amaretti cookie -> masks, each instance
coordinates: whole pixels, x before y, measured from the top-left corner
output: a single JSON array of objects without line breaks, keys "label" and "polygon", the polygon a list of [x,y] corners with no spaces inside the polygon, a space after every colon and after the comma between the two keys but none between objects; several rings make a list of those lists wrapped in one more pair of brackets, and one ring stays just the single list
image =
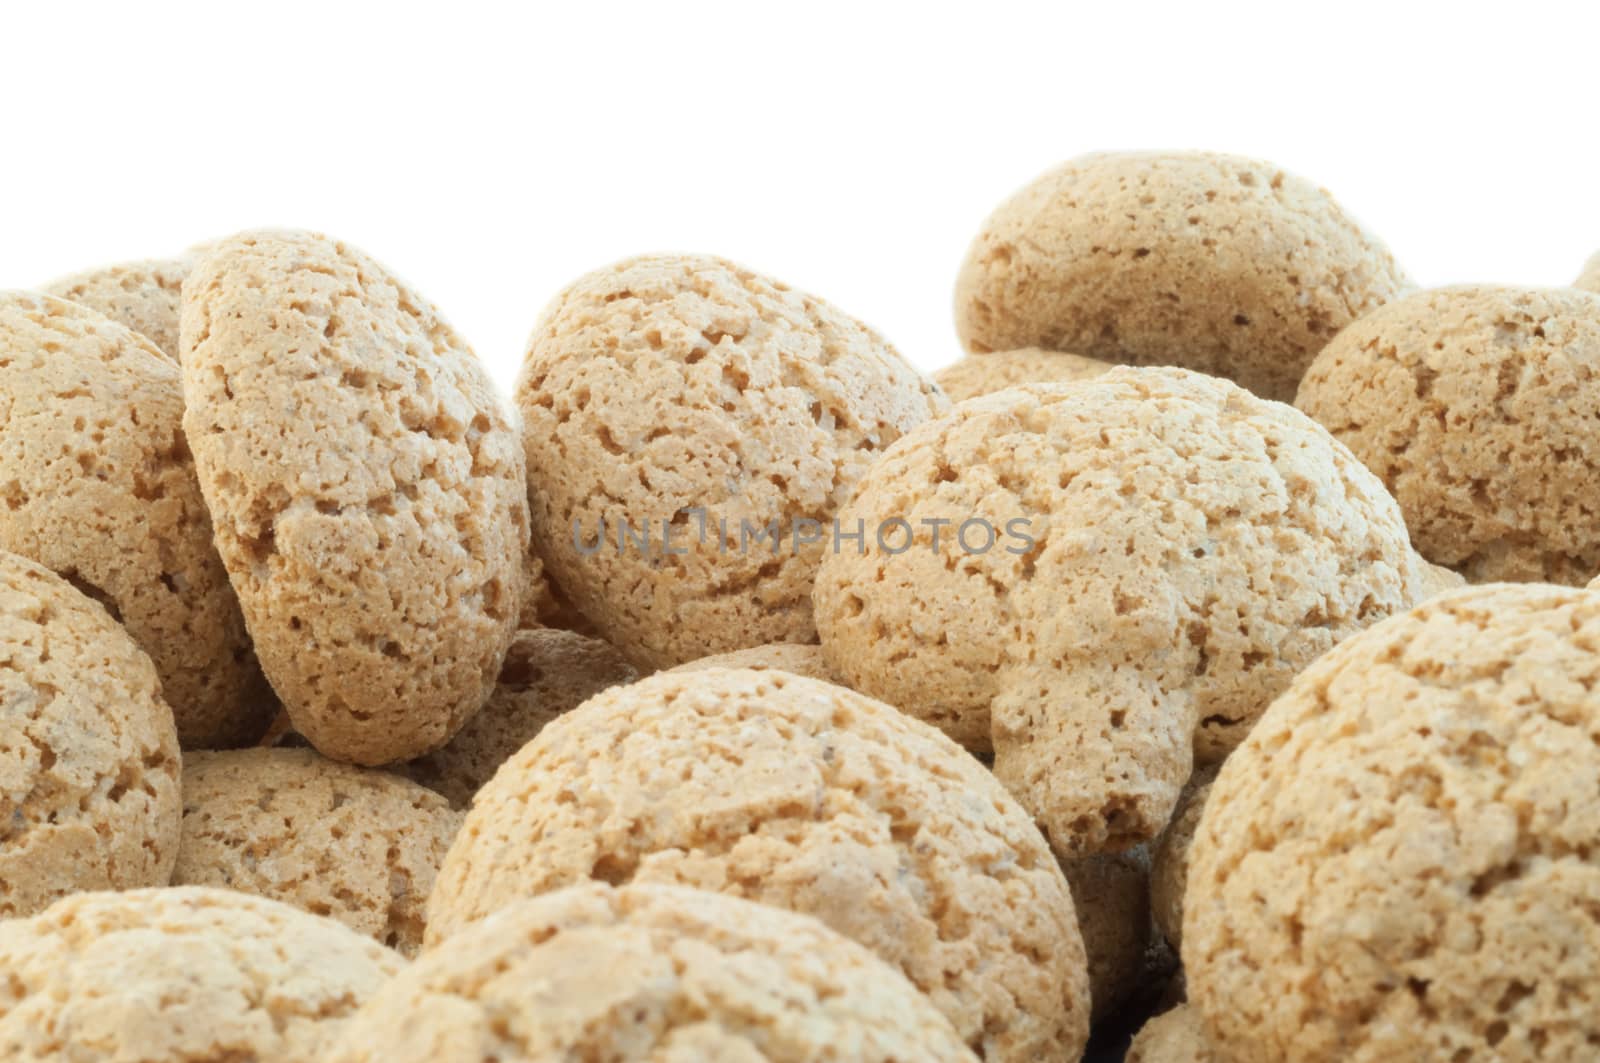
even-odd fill
[{"label": "amaretti cookie", "polygon": [[1152,998],[1176,965],[1174,956],[1157,932],[1151,909],[1151,856],[1146,846],[1137,846],[1120,853],[1097,854],[1063,863],[1086,952],[1092,1003],[1091,1021],[1097,1025],[1143,994]]},{"label": "amaretti cookie", "polygon": [[184,406],[179,370],[143,337],[83,306],[35,293],[0,292],[0,390],[7,402],[0,429],[0,548],[28,557],[62,575],[106,607],[153,659],[185,748],[237,745],[255,740],[266,726],[275,702],[255,660],[236,598],[212,540],[212,530],[182,425]]},{"label": "amaretti cookie", "polygon": [[133,261],[90,270],[59,279],[43,286],[43,292],[89,308],[145,337],[166,357],[175,361],[179,353],[179,328],[182,283],[193,263],[193,255],[174,258]]},{"label": "amaretti cookie", "polygon": [[322,1063],[334,1036],[360,1005],[403,966],[400,957],[337,924],[278,903],[230,891],[199,888],[171,888],[82,894],[64,899],[32,918],[0,921],[0,968],[6,975],[0,994],[0,1056],[13,1063],[224,1063]]},{"label": "amaretti cookie", "polygon": [[172,883],[226,887],[280,901],[338,921],[408,956],[422,945],[426,899],[461,818],[441,795],[388,772],[334,762],[309,749],[279,748],[189,753],[184,757],[182,837]]},{"label": "amaretti cookie", "polygon": [[837,686],[777,671],[712,669],[680,675],[664,674],[606,691],[549,725],[480,791],[440,873],[428,910],[431,944],[519,899],[586,882],[675,884],[709,889],[816,917],[900,969],[951,1020],[963,1040],[987,1060],[1076,1060],[1086,1041],[1089,1005],[1085,959],[1068,884],[1028,816],[980,765],[938,732],[878,702]]},{"label": "amaretti cookie", "polygon": [[956,324],[969,352],[1003,351],[1029,346],[1070,352],[1118,363],[1179,366],[1233,379],[1263,397],[1289,401],[1307,364],[1343,326],[1400,294],[1410,283],[1385,247],[1351,218],[1326,191],[1269,163],[1229,155],[1195,152],[1139,152],[1084,155],[1046,173],[1009,198],[985,221],[962,266],[956,288]]},{"label": "amaretti cookie", "polygon": [[1592,1059],[1600,1033],[1600,789],[1600,593],[1544,585],[1493,585],[1451,592],[1346,641],[1301,674],[1220,769],[1193,842],[1184,908],[1183,951],[1190,994],[1220,1055],[1242,1061],[1481,1059]]},{"label": "amaretti cookie", "polygon": [[1214,1051],[1205,1034],[1198,1011],[1188,1004],[1180,1005],[1150,1019],[1134,1038],[1125,1057],[1124,1063],[1225,1063]]},{"label": "amaretti cookie", "polygon": [[369,765],[409,759],[443,745],[490,694],[519,617],[528,529],[521,446],[481,364],[434,308],[362,252],[329,237],[305,232],[256,232],[221,240],[198,260],[184,286],[181,356],[187,405],[184,423],[222,559],[238,595],[262,665],[298,730],[328,756]]},{"label": "amaretti cookie", "polygon": [[335,1063],[473,1063],[483,1060],[760,1060],[772,1063],[941,1061],[975,1063],[977,1059],[940,1012],[903,976],[866,949],[810,918],[714,893],[660,885],[609,886],[589,883],[516,903],[430,952],[380,991],[346,1027],[331,1059]]},{"label": "amaretti cookie", "polygon": [[80,891],[166,885],[177,853],[180,815],[178,742],[171,711],[161,698],[159,680],[149,658],[103,608],[36,563],[0,551],[0,653],[7,664],[0,672],[0,835],[0,920],[36,913],[62,896]]},{"label": "amaretti cookie", "polygon": [[1175,949],[1181,946],[1183,900],[1187,881],[1190,847],[1218,768],[1216,764],[1198,769],[1184,788],[1172,817],[1157,841],[1152,857],[1150,891],[1154,918],[1164,937]]},{"label": "amaretti cookie", "polygon": [[1590,258],[1574,284],[1575,287],[1592,292],[1600,293],[1600,252]]},{"label": "amaretti cookie", "polygon": [[760,670],[775,669],[831,683],[841,683],[841,678],[827,663],[818,644],[774,643],[700,658],[675,667],[667,671],[677,674],[700,671],[712,668],[731,668]]},{"label": "amaretti cookie", "polygon": [[1400,504],[1418,549],[1432,561],[1462,572],[1472,583],[1495,580],[1544,581],[1580,585],[1600,572],[1600,529],[1593,517],[1600,504],[1600,439],[1593,429],[1600,416],[1600,296],[1573,290],[1470,286],[1419,292],[1390,304],[1346,328],[1315,360],[1302,384],[1295,404],[1329,429],[1384,481]]},{"label": "amaretti cookie", "polygon": [[557,295],[533,331],[518,384],[536,543],[560,587],[603,636],[642,668],[663,668],[708,655],[770,642],[815,640],[809,593],[832,517],[865,468],[905,431],[945,408],[948,401],[876,332],[820,300],[723,260],[704,256],[645,256],[588,274]]},{"label": "amaretti cookie", "polygon": [[974,750],[993,745],[996,775],[1036,817],[1063,859],[1151,840],[1165,824],[1194,763],[1223,757],[1297,671],[1344,637],[1418,600],[1433,583],[1410,545],[1398,508],[1375,477],[1308,417],[1221,380],[1179,370],[1118,368],[1086,382],[1021,386],[965,402],[899,441],[863,479],[840,519],[869,529],[863,550],[844,549],[825,557],[816,586],[816,613],[825,656],[851,686],[937,725]]},{"label": "amaretti cookie", "polygon": [[1066,383],[1098,376],[1112,367],[1110,363],[1069,353],[1043,350],[1038,348],[1025,348],[967,356],[933,374],[933,379],[954,403],[1020,384],[1042,382]]}]

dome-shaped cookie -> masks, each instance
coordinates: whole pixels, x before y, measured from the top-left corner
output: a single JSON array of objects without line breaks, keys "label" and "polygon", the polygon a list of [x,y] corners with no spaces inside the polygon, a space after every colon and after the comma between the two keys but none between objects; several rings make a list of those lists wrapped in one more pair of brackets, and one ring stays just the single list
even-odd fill
[{"label": "dome-shaped cookie", "polygon": [[172,888],[80,894],[60,901],[33,918],[0,921],[0,969],[6,973],[0,992],[0,1056],[12,1063],[245,1063],[322,1063],[334,1036],[360,1005],[403,967],[399,957],[338,924],[277,903],[221,889]]},{"label": "dome-shaped cookie", "polygon": [[481,1060],[759,1060],[783,1063],[822,1061],[973,1061],[977,1059],[940,1013],[902,975],[866,949],[812,919],[719,894],[668,886],[586,884],[517,903],[432,950],[372,999],[344,1031],[332,1063],[477,1063]]},{"label": "dome-shaped cookie", "polygon": [[426,901],[441,863],[461,820],[442,796],[389,772],[336,763],[309,749],[276,748],[190,753],[184,757],[182,836],[173,884],[226,887],[284,902],[315,914],[328,916],[408,956],[422,945]]},{"label": "dome-shaped cookie", "polygon": [[519,631],[510,646],[496,688],[485,704],[447,745],[404,766],[402,773],[445,796],[455,807],[465,807],[503,762],[532,740],[548,723],[610,686],[634,681],[638,674],[614,648],[602,641],[565,630],[538,628]]},{"label": "dome-shaped cookie", "polygon": [[933,374],[933,379],[954,403],[1021,384],[1041,382],[1068,383],[1097,376],[1113,367],[1110,363],[1069,353],[1044,350],[1039,348],[1020,349],[965,356]]},{"label": "dome-shaped cookie", "polygon": [[1600,1036],[1600,695],[1600,593],[1544,585],[1492,585],[1451,592],[1345,642],[1300,675],[1219,771],[1193,842],[1184,908],[1183,951],[1190,995],[1221,1055],[1251,1061],[1479,1059],[1591,1060]]},{"label": "dome-shaped cookie", "polygon": [[1061,864],[1070,886],[1079,926],[1086,950],[1094,1025],[1115,1015],[1131,1001],[1143,995],[1152,996],[1175,966],[1174,956],[1157,934],[1151,911],[1151,856],[1146,846],[1137,846],[1119,853],[1096,854]]},{"label": "dome-shaped cookie", "polygon": [[91,310],[49,296],[0,292],[0,393],[7,399],[0,432],[0,548],[31,558],[54,571],[103,604],[153,658],[185,748],[239,745],[260,736],[275,702],[258,668],[237,601],[212,540],[212,529],[182,426],[184,405],[179,369],[139,335]]},{"label": "dome-shaped cookie", "polygon": [[158,678],[150,659],[100,607],[53,573],[23,558],[0,552],[0,689],[0,865],[0,919],[34,914],[66,894],[95,889],[124,889],[167,884],[177,852],[180,819],[179,748],[171,711],[161,698]]},{"label": "dome-shaped cookie", "polygon": [[972,749],[994,744],[996,774],[1035,816],[1064,859],[1152,839],[1165,824],[1194,761],[1224,756],[1295,673],[1345,636],[1415,602],[1428,584],[1396,506],[1377,480],[1325,431],[1289,407],[1264,401],[1225,381],[1179,370],[1118,368],[1092,380],[1066,385],[1026,385],[965,402],[897,443],[865,477],[839,519],[869,528],[867,551],[830,553],[819,571],[815,607],[825,655],[851,686],[939,726]]},{"label": "dome-shaped cookie", "polygon": [[1600,252],[1590,258],[1574,284],[1577,288],[1596,293],[1600,293]]},{"label": "dome-shaped cookie", "polygon": [[713,668],[725,668],[762,670],[775,669],[835,684],[841,683],[840,677],[826,662],[818,644],[773,643],[700,658],[666,670],[670,673],[677,674],[702,671]]},{"label": "dome-shaped cookie", "polygon": [[1217,772],[1217,764],[1198,769],[1184,788],[1171,819],[1158,840],[1152,856],[1150,891],[1154,918],[1164,937],[1175,949],[1181,946],[1183,900],[1187,881],[1189,858],[1194,835]]},{"label": "dome-shaped cookie", "polygon": [[429,942],[435,943],[516,900],[583,882],[678,884],[710,889],[817,917],[904,971],[987,1061],[1077,1059],[1086,1038],[1089,1006],[1084,954],[1068,885],[1029,818],[982,767],[937,732],[878,702],[833,685],[780,672],[721,669],[654,677],[607,691],[549,725],[480,791],[446,860],[429,905]]},{"label": "dome-shaped cookie", "polygon": [[1346,214],[1323,189],[1259,160],[1199,152],[1096,153],[1070,161],[1036,179],[1001,205],[982,226],[961,269],[956,288],[956,328],[968,351],[983,352],[1034,346],[1128,364],[1181,366],[1233,379],[1263,397],[1288,401],[1305,367],[1342,326],[1399,294],[1410,284],[1384,246]]},{"label": "dome-shaped cookie", "polygon": [[299,730],[326,755],[368,765],[409,759],[444,744],[491,693],[520,611],[527,526],[522,456],[511,417],[502,409],[483,367],[435,309],[366,255],[327,236],[300,232],[245,233],[214,244],[185,281],[182,324],[186,430],[224,564],[240,600],[262,666]]},{"label": "dome-shaped cookie", "polygon": [[1546,290],[1475,286],[1418,292],[1382,308],[1345,329],[1319,356],[1306,374],[1295,404],[1329,429],[1386,483],[1401,506],[1418,549],[1432,561],[1463,572],[1470,581],[1511,580],[1581,584],[1600,572],[1600,529],[1593,517],[1600,504],[1600,438],[1593,429],[1600,416],[1600,296],[1568,289]]},{"label": "dome-shaped cookie", "polygon": [[559,294],[533,330],[518,385],[536,541],[556,581],[604,638],[641,666],[655,669],[754,644],[815,639],[809,594],[832,515],[879,452],[912,427],[948,406],[945,398],[873,330],[817,299],[720,259],[701,256],[637,257],[587,275]]},{"label": "dome-shaped cookie", "polygon": [[1129,1047],[1124,1063],[1225,1063],[1215,1053],[1205,1034],[1198,1010],[1187,1004],[1181,1005],[1150,1019],[1138,1033]]},{"label": "dome-shaped cookie", "polygon": [[43,286],[43,292],[89,308],[145,337],[165,356],[175,361],[179,351],[179,327],[182,283],[193,263],[192,256],[121,263],[65,277]]}]

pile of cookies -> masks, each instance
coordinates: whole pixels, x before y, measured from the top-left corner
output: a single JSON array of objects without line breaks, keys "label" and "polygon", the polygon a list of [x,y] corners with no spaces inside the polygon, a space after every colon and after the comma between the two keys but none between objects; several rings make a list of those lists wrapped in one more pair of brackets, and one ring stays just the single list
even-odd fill
[{"label": "pile of cookies", "polygon": [[510,403],[436,308],[363,251],[316,232],[258,231],[0,296],[0,729],[0,1052],[6,1059],[382,1063],[553,1060],[1171,1061],[1593,1059],[1600,1028],[1600,584],[1600,341],[1600,258],[1572,289],[1416,288],[1386,248],[1317,186],[1259,161],[1196,152],[1079,157],[1025,186],[984,222],[957,276],[956,325],[966,356],[927,379],[873,328],[818,298],[714,256],[650,254],[583,275],[535,322]]}]

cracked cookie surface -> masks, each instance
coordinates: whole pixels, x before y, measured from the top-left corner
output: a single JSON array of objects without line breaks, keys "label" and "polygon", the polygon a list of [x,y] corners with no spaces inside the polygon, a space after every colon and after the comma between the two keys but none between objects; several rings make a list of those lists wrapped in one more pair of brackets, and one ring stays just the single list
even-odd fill
[{"label": "cracked cookie surface", "polygon": [[1067,383],[1100,375],[1113,367],[1110,363],[1069,353],[1044,350],[1039,348],[1025,348],[966,356],[934,373],[933,379],[954,403],[1021,384],[1043,382]]},{"label": "cracked cookie surface", "polygon": [[176,361],[179,353],[179,327],[182,283],[193,263],[193,256],[179,258],[133,261],[86,271],[59,279],[43,286],[41,291],[89,308],[144,336],[167,358]]}]

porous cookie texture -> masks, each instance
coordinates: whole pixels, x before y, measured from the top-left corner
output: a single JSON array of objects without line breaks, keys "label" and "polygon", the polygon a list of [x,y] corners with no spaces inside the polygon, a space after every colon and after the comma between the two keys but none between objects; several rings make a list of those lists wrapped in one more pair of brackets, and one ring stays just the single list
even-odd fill
[{"label": "porous cookie texture", "polygon": [[552,723],[481,790],[444,864],[429,906],[429,942],[436,943],[516,900],[585,882],[677,884],[708,889],[816,917],[900,969],[951,1020],[963,1040],[987,1060],[1077,1059],[1086,1041],[1089,1003],[1084,953],[1066,880],[1025,813],[979,764],[933,729],[845,688],[777,671],[715,669],[679,675],[663,674],[607,691]]},{"label": "porous cookie texture", "polygon": [[816,612],[825,655],[849,685],[941,727],[972,749],[994,746],[996,775],[1036,817],[1063,859],[1152,839],[1165,824],[1195,761],[1221,759],[1298,670],[1349,634],[1410,605],[1433,585],[1408,541],[1398,509],[1376,478],[1311,419],[1222,380],[1174,369],[1119,369],[1074,385],[1029,384],[966,402],[897,443],[864,478],[840,520],[893,531],[825,558],[816,587]]},{"label": "porous cookie texture", "polygon": [[1021,384],[1039,382],[1066,383],[1094,377],[1112,368],[1110,363],[1069,353],[1043,350],[1036,347],[967,356],[933,374],[933,379],[954,403]]},{"label": "porous cookie texture", "polygon": [[303,913],[285,905],[231,891],[201,888],[172,888],[78,894],[31,918],[0,921],[0,968],[7,973],[0,991],[0,1055],[14,1063],[243,1063],[322,1063],[333,1036],[359,1006],[402,967],[401,958],[332,921]]},{"label": "porous cookie texture", "polygon": [[212,540],[212,529],[182,426],[184,404],[179,370],[144,338],[90,309],[45,295],[0,292],[0,392],[6,399],[0,425],[0,548],[28,557],[51,569],[103,604],[153,658],[184,747],[238,745],[259,737],[275,702],[255,660],[237,600]]},{"label": "porous cookie texture", "polygon": [[1219,1052],[1242,1061],[1449,1059],[1581,1060],[1593,1058],[1600,1031],[1594,993],[1600,977],[1600,594],[1546,585],[1492,585],[1451,592],[1345,642],[1299,676],[1218,773],[1193,843],[1184,912],[1183,949],[1190,993]]},{"label": "porous cookie texture", "polygon": [[376,995],[346,1029],[331,1059],[336,1063],[474,1063],[480,1060],[763,1060],[778,1063],[821,1061],[977,1061],[945,1017],[899,973],[869,951],[811,918],[713,893],[671,886],[586,884],[519,902],[430,952]]},{"label": "porous cookie texture", "polygon": [[85,306],[145,337],[166,357],[176,361],[179,351],[179,327],[182,283],[192,265],[193,257],[135,261],[94,269],[57,280],[42,287],[45,293]]},{"label": "porous cookie texture", "polygon": [[534,329],[518,383],[535,539],[556,581],[604,638],[646,669],[667,667],[703,656],[770,642],[815,640],[809,593],[835,511],[882,449],[948,404],[944,397],[873,330],[819,300],[719,258],[648,255],[586,275],[558,295]]},{"label": "porous cookie texture", "polygon": [[1118,363],[1181,366],[1233,379],[1263,397],[1289,401],[1307,364],[1343,326],[1400,294],[1410,283],[1384,246],[1355,222],[1325,191],[1264,161],[1200,152],[1090,154],[1063,164],[1020,190],[991,214],[974,241],[958,276],[955,305],[958,334],[970,352],[1001,351],[1030,346],[1063,350]]},{"label": "porous cookie texture", "polygon": [[1600,414],[1600,296],[1574,290],[1472,286],[1423,291],[1390,304],[1345,329],[1316,359],[1303,381],[1295,404],[1329,429],[1384,481],[1399,502],[1418,549],[1432,561],[1458,570],[1473,582],[1505,580],[1582,584],[1600,572],[1600,531],[1592,517],[1600,504],[1600,442],[1592,429]]},{"label": "porous cookie texture", "polygon": [[1146,846],[1138,846],[1120,853],[1098,854],[1063,863],[1063,870],[1070,885],[1081,935],[1086,949],[1092,1006],[1092,1022],[1098,1024],[1141,995],[1152,996],[1175,966],[1174,957],[1157,933],[1152,917],[1150,888],[1151,856]]},{"label": "porous cookie texture", "polygon": [[1223,1063],[1208,1040],[1198,1011],[1190,1005],[1181,1004],[1176,1007],[1150,1019],[1134,1038],[1125,1057],[1125,1063]]},{"label": "porous cookie texture", "polygon": [[1583,270],[1575,282],[1574,287],[1592,292],[1600,293],[1600,252],[1598,252],[1588,260]]},{"label": "porous cookie texture", "polygon": [[404,766],[404,774],[445,796],[454,806],[464,807],[502,764],[536,736],[550,722],[608,687],[635,681],[637,673],[621,654],[607,643],[569,631],[543,628],[519,631],[510,646],[495,689],[483,707],[447,745]]},{"label": "porous cookie texture", "polygon": [[54,574],[26,559],[0,552],[0,653],[7,664],[0,672],[0,845],[0,920],[34,914],[64,895],[84,890],[123,889],[167,884],[179,846],[179,748],[171,711],[161,698],[158,677],[149,658],[102,608]]},{"label": "porous cookie texture", "polygon": [[224,564],[238,595],[262,665],[299,731],[328,756],[369,765],[408,759],[443,745],[490,694],[518,619],[528,530],[522,456],[511,417],[501,408],[484,368],[434,308],[363,253],[324,235],[300,232],[258,232],[221,240],[199,259],[184,287],[182,360],[187,407],[184,423]]},{"label": "porous cookie texture", "polygon": [[842,683],[838,673],[828,665],[819,646],[815,644],[775,643],[704,657],[667,670],[672,673],[679,674],[701,671],[712,668],[729,668],[762,670],[775,669],[835,684]]},{"label": "porous cookie texture", "polygon": [[1155,846],[1152,858],[1150,892],[1154,918],[1164,937],[1175,949],[1181,946],[1183,900],[1187,881],[1189,857],[1194,835],[1217,772],[1217,764],[1199,768],[1184,789],[1172,817]]}]

